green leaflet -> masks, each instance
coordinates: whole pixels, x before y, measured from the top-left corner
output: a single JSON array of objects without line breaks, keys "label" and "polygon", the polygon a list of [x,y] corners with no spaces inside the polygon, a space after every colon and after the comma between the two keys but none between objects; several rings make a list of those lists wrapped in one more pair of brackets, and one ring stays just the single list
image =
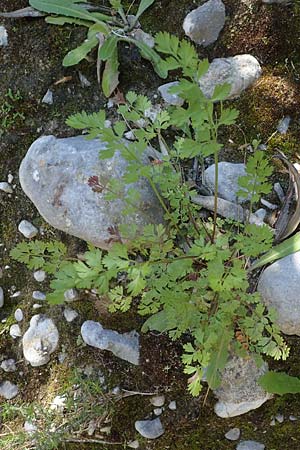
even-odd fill
[{"label": "green leaflet", "polygon": [[150,61],[153,65],[154,69],[160,77],[164,79],[167,78],[168,72],[165,67],[164,62],[160,57],[158,53],[147,45],[142,42],[138,41],[134,39],[129,39],[129,38],[125,40],[134,43],[139,49],[142,57]]},{"label": "green leaflet", "polygon": [[283,242],[275,246],[275,247],[260,258],[250,266],[249,271],[251,271],[273,262],[284,257],[296,252],[300,250],[300,231],[293,236],[287,239]]},{"label": "green leaflet", "polygon": [[138,10],[135,16],[137,20],[146,10],[147,9],[153,4],[155,0],[141,0],[139,6]]},{"label": "green leaflet", "polygon": [[63,25],[67,23],[70,24],[82,25],[83,26],[90,27],[91,23],[90,21],[83,20],[81,19],[71,18],[63,16],[57,16],[55,17],[49,16],[45,18],[45,21],[48,23],[56,25]]},{"label": "green leaflet", "polygon": [[154,331],[163,332],[167,331],[168,329],[168,323],[169,323],[166,312],[163,310],[153,315],[145,321],[142,327],[142,332]]},{"label": "green leaflet", "polygon": [[278,372],[270,371],[265,374],[259,378],[258,382],[260,386],[268,392],[271,393],[280,395],[300,393],[300,379],[296,377],[290,376],[283,372]]},{"label": "green leaflet", "polygon": [[106,62],[102,77],[102,86],[103,92],[106,97],[110,97],[110,96],[114,91],[117,87],[119,83],[119,70],[118,72],[119,65],[118,56],[117,41],[113,51],[109,58]]},{"label": "green leaflet", "polygon": [[92,13],[89,12],[80,6],[76,4],[78,0],[29,0],[29,4],[34,8],[43,12],[52,13],[65,16],[72,17],[98,23],[101,21],[94,17]]},{"label": "green leaflet", "polygon": [[90,51],[95,47],[97,46],[98,42],[98,40],[96,36],[92,36],[94,37],[86,39],[81,45],[67,53],[63,60],[63,67],[67,67],[75,65],[85,58]]},{"label": "green leaflet", "polygon": [[115,52],[117,48],[118,41],[121,39],[113,34],[106,39],[99,52],[99,56],[100,60],[106,61],[111,58],[115,57]]}]

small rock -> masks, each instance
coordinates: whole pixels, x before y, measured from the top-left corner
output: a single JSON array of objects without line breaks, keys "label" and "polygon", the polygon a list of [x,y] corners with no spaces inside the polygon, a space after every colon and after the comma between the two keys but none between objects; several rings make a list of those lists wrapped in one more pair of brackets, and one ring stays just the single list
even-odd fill
[{"label": "small rock", "polygon": [[225,434],[225,438],[231,441],[234,441],[239,439],[240,437],[240,429],[238,428],[232,428]]},{"label": "small rock", "polygon": [[11,183],[13,182],[14,176],[13,175],[9,173],[7,177],[8,183],[12,184]]},{"label": "small rock", "polygon": [[23,311],[19,308],[15,311],[14,316],[16,321],[17,320],[19,322],[23,320],[24,314],[23,316]]},{"label": "small rock", "polygon": [[222,84],[227,83],[231,85],[231,90],[228,99],[236,98],[246,89],[254,83],[260,76],[262,71],[259,62],[252,55],[245,54],[227,58],[217,58],[212,61],[207,72],[200,78],[199,83],[201,90],[206,97],[211,98],[216,86]]},{"label": "small rock", "polygon": [[15,339],[22,336],[22,333],[19,325],[17,324],[13,324],[12,326],[11,324],[10,330],[9,332],[11,337],[14,339]]},{"label": "small rock", "polygon": [[275,426],[276,424],[276,422],[274,418],[273,418],[270,423],[270,426]]},{"label": "small rock", "polygon": [[219,34],[223,28],[225,23],[225,6],[221,0],[210,0],[192,11],[187,15],[184,21],[183,26],[185,33],[192,41],[205,47],[215,42],[218,38]]},{"label": "small rock", "polygon": [[164,101],[168,104],[176,106],[181,106],[184,104],[184,100],[177,94],[171,93],[169,93],[169,89],[174,86],[178,86],[178,82],[171,82],[162,85],[158,87],[158,91],[159,91]]},{"label": "small rock", "polygon": [[38,270],[33,273],[34,279],[38,282],[43,282],[46,278],[46,274],[44,270]]},{"label": "small rock", "polygon": [[298,420],[296,416],[292,415],[290,415],[289,418],[290,421],[297,421]]},{"label": "small rock", "polygon": [[37,431],[37,429],[38,429],[36,425],[29,421],[25,421],[24,426],[24,428],[25,432],[29,433],[33,433]]},{"label": "small rock", "polygon": [[53,92],[49,89],[48,89],[41,102],[46,104],[51,105],[53,104]]},{"label": "small rock", "polygon": [[79,74],[79,78],[81,85],[82,88],[89,87],[91,86],[91,82],[79,71],[78,76]]},{"label": "small rock", "polygon": [[0,396],[4,397],[5,399],[9,400],[17,396],[19,392],[19,390],[17,386],[9,381],[4,381],[0,383]]},{"label": "small rock", "polygon": [[278,123],[277,127],[277,131],[281,134],[286,134],[288,130],[291,121],[291,117],[287,116],[286,116]]},{"label": "small rock", "polygon": [[278,181],[277,183],[274,184],[274,190],[278,197],[281,203],[283,203],[285,200],[285,195],[281,185]]},{"label": "small rock", "polygon": [[[257,210],[250,216],[255,216],[255,218],[257,218],[259,222],[259,225],[262,225],[264,222],[265,217],[266,219],[267,211],[263,208],[261,208]],[[250,223],[257,223],[257,221],[251,221],[251,217],[250,219]]]},{"label": "small rock", "polygon": [[127,443],[127,447],[134,449],[138,449],[139,447],[139,441],[137,440],[133,440],[135,441],[131,441]]},{"label": "small rock", "polygon": [[84,341],[87,344],[102,350],[110,350],[114,355],[131,363],[137,365],[139,364],[139,335],[135,330],[128,333],[120,334],[116,331],[104,329],[100,323],[88,320],[84,322],[81,328],[81,334]]},{"label": "small rock", "polygon": [[144,437],[148,439],[155,439],[159,437],[164,433],[164,429],[162,425],[161,420],[157,418],[153,420],[149,420],[137,421],[135,423],[135,429]]},{"label": "small rock", "polygon": [[15,372],[17,369],[14,359],[7,359],[2,361],[0,367],[6,372]]},{"label": "small rock", "polygon": [[21,291],[17,291],[15,292],[9,296],[11,297],[9,298],[16,298],[20,296],[21,295]]},{"label": "small rock", "polygon": [[64,361],[65,361],[67,357],[67,353],[66,352],[62,352],[58,354],[58,360],[60,364],[64,363]]},{"label": "small rock", "polygon": [[[230,202],[221,198],[218,198],[217,211],[218,215],[227,218],[240,222],[244,222],[246,217],[246,213],[242,207],[236,203]],[[199,195],[196,197],[192,197],[192,202],[193,202],[211,211],[214,211],[215,205],[215,201],[214,196],[203,196]]]},{"label": "small rock", "polygon": [[97,428],[97,422],[94,420],[92,420],[89,422],[88,429],[87,431],[89,436],[92,436]]},{"label": "small rock", "polygon": [[9,183],[5,182],[0,182],[0,190],[8,194],[12,194],[13,192],[13,190]]},{"label": "small rock", "polygon": [[268,370],[268,366],[265,362],[259,369],[256,365],[255,361],[251,358],[245,359],[234,356],[228,361],[222,374],[221,383],[220,387],[214,390],[214,393],[219,400],[215,407],[215,413],[220,417],[225,418],[238,416],[259,407],[265,402],[273,397],[261,388],[257,381]]},{"label": "small rock", "polygon": [[250,440],[246,441],[243,441],[238,444],[236,448],[236,450],[263,450],[265,449],[265,445],[257,442],[255,441]]},{"label": "small rock", "polygon": [[282,332],[289,335],[296,335],[300,336],[300,298],[299,294],[300,274],[300,252],[298,251],[278,260],[266,268],[259,279],[257,289],[261,295],[262,299],[266,306],[274,308],[277,312],[277,317],[276,321]]},{"label": "small rock", "polygon": [[67,290],[64,293],[64,298],[66,302],[72,302],[78,300],[79,296],[78,291],[76,289],[72,288]]},{"label": "small rock", "polygon": [[39,291],[33,291],[32,296],[33,299],[41,301],[45,301],[46,300],[46,296],[43,292]]},{"label": "small rock", "polygon": [[163,408],[155,408],[153,411],[156,416],[160,416],[163,412]]},{"label": "small rock", "polygon": [[162,407],[164,405],[165,401],[165,396],[163,395],[158,395],[150,398],[150,402],[153,406],[158,407]]},{"label": "small rock", "polygon": [[0,287],[0,307],[1,309],[4,305],[4,292],[2,287]]},{"label": "small rock", "polygon": [[23,336],[23,350],[24,358],[34,367],[40,366],[48,363],[50,359],[50,355],[54,352],[58,344],[59,336],[58,330],[52,320],[44,315],[39,314],[32,317],[30,321],[30,326]]},{"label": "small rock", "polygon": [[19,225],[18,228],[18,229],[25,237],[30,239],[34,237],[38,234],[38,229],[32,224],[28,221],[26,220],[22,220]]},{"label": "small rock", "polygon": [[61,412],[63,411],[66,405],[67,400],[67,396],[65,395],[57,395],[53,400],[50,405],[50,410],[55,410]]},{"label": "small rock", "polygon": [[77,318],[79,314],[74,310],[70,308],[65,308],[63,312],[65,318],[67,322],[71,322]]},{"label": "small rock", "polygon": [[[218,165],[218,196],[228,201],[235,203],[235,202],[242,203],[248,200],[243,198],[239,199],[236,193],[241,189],[238,182],[239,177],[246,175],[245,164],[238,164],[227,162],[219,162]],[[215,163],[206,169],[204,173],[204,182],[207,187],[213,192],[215,187]]]},{"label": "small rock", "polygon": [[8,44],[8,36],[7,31],[4,26],[1,25],[0,28],[0,46],[7,46]]},{"label": "small rock", "polygon": [[284,419],[284,418],[283,414],[277,414],[275,417],[275,419],[278,421],[276,422],[283,423]]},{"label": "small rock", "polygon": [[39,309],[43,307],[43,305],[37,304],[35,302],[35,305],[34,303],[32,307],[34,310]]},{"label": "small rock", "polygon": [[136,139],[134,132],[134,130],[131,130],[129,131],[125,133],[124,132],[124,137],[128,140],[133,141],[137,140]]},{"label": "small rock", "polygon": [[143,31],[142,29],[135,29],[131,34],[136,40],[145,44],[149,47],[152,48],[155,46],[155,41],[152,35]]},{"label": "small rock", "polygon": [[266,207],[271,210],[275,210],[278,209],[278,205],[276,205],[262,198],[260,199],[262,200],[260,200],[263,206],[264,205]]},{"label": "small rock", "polygon": [[169,409],[173,411],[174,411],[178,408],[177,407],[176,401],[171,401],[168,406]]}]

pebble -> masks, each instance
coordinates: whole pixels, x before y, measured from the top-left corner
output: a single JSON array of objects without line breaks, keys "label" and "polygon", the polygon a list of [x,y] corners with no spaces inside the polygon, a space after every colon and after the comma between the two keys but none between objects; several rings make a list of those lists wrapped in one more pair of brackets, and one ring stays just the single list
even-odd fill
[{"label": "pebble", "polygon": [[82,88],[89,87],[91,86],[91,83],[80,71],[78,72],[79,78],[81,85]]},{"label": "pebble", "polygon": [[22,336],[21,330],[19,325],[18,324],[14,324],[12,325],[11,325],[9,333],[10,333],[10,336],[14,339],[15,339]]},{"label": "pebble", "polygon": [[283,423],[284,419],[284,418],[283,414],[277,414],[275,417],[275,419],[278,421],[276,422]]},{"label": "pebble", "polygon": [[9,400],[17,396],[19,392],[19,390],[17,386],[9,381],[4,381],[0,383],[0,396],[4,397],[5,399]]},{"label": "pebble", "polygon": [[15,292],[9,296],[11,297],[9,298],[16,298],[20,296],[21,295],[21,291],[17,291]]},{"label": "pebble", "polygon": [[243,441],[238,444],[236,448],[236,450],[263,450],[265,449],[265,445],[257,442],[255,441],[247,440],[249,441]]},{"label": "pebble", "polygon": [[164,405],[165,401],[165,396],[163,395],[158,395],[150,398],[150,402],[153,406],[158,407],[162,407]]},{"label": "pebble", "polygon": [[50,410],[63,411],[66,405],[67,400],[67,396],[65,395],[59,395],[55,397],[51,403],[50,408]]},{"label": "pebble", "polygon": [[32,308],[35,310],[43,307],[43,305],[37,304],[35,303]]},{"label": "pebble", "polygon": [[39,270],[35,271],[33,275],[35,280],[38,282],[43,282],[45,280],[46,276],[46,274],[44,270]]},{"label": "pebble", "polygon": [[53,92],[49,89],[48,89],[41,102],[47,104],[52,105],[53,103]]},{"label": "pebble", "polygon": [[7,46],[8,44],[8,36],[7,31],[4,26],[1,25],[0,28],[0,46]]},{"label": "pebble", "polygon": [[155,408],[153,411],[156,416],[160,416],[163,412],[163,408]]},{"label": "pebble", "polygon": [[4,303],[4,294],[3,289],[4,288],[0,287],[0,308],[3,307]]},{"label": "pebble", "polygon": [[1,362],[0,368],[6,372],[13,372],[17,370],[16,364],[14,359],[6,359]]},{"label": "pebble", "polygon": [[178,408],[177,407],[176,401],[171,401],[168,406],[170,410],[174,411]]},{"label": "pebble", "polygon": [[65,291],[64,294],[65,301],[69,302],[76,301],[79,297],[78,291],[76,289],[72,288]]},{"label": "pebble", "polygon": [[275,426],[276,424],[276,422],[274,418],[273,418],[270,423],[270,426]]},{"label": "pebble", "polygon": [[11,183],[13,182],[14,176],[13,175],[9,173],[7,177],[8,183],[12,184]]},{"label": "pebble", "polygon": [[43,292],[39,291],[33,291],[32,296],[33,299],[37,300],[44,301],[46,300],[46,296]]},{"label": "pebble", "polygon": [[231,441],[234,441],[239,439],[240,435],[240,429],[238,428],[232,428],[225,434],[225,438]]},{"label": "pebble", "polygon": [[292,415],[290,415],[289,418],[290,421],[297,421],[298,420],[296,416]]},{"label": "pebble", "polygon": [[291,117],[287,116],[280,120],[280,121],[277,126],[277,131],[281,134],[286,134],[288,130],[291,121]]},{"label": "pebble", "polygon": [[19,307],[15,312],[14,314],[15,320],[19,321],[18,322],[22,321],[24,317],[23,312]]},{"label": "pebble", "polygon": [[271,203],[268,201],[262,198],[261,199],[261,203],[266,207],[271,210],[275,210],[278,209],[278,205]]},{"label": "pebble", "polygon": [[70,308],[65,308],[63,312],[63,314],[67,322],[71,322],[77,318],[79,314],[74,310]]},{"label": "pebble", "polygon": [[38,234],[38,229],[32,224],[28,221],[26,220],[22,220],[19,225],[18,228],[18,229],[25,237],[30,239],[34,237]]},{"label": "pebble", "polygon": [[5,182],[0,182],[0,190],[8,194],[12,194],[13,192],[13,190],[9,183]]},{"label": "pebble", "polygon": [[37,426],[31,422],[29,421],[25,421],[24,426],[24,430],[28,433],[35,433],[33,432],[37,431]]},{"label": "pebble", "polygon": [[135,441],[131,441],[127,443],[127,447],[134,449],[138,449],[139,447],[139,441],[137,440],[133,440]]},{"label": "pebble", "polygon": [[157,418],[153,420],[148,420],[136,421],[135,424],[135,428],[141,435],[142,436],[148,439],[155,439],[159,437],[164,433],[164,429],[162,425],[161,420]]},{"label": "pebble", "polygon": [[178,85],[179,83],[175,81],[176,82],[172,82],[164,84],[158,87],[158,90],[163,99],[167,104],[177,106],[181,106],[184,104],[184,100],[178,94],[172,93],[169,92],[169,89],[173,87]]},{"label": "pebble", "polygon": [[285,195],[282,187],[280,183],[278,182],[274,184],[274,190],[278,197],[281,203],[283,203],[285,199]]},{"label": "pebble", "polygon": [[131,131],[126,131],[128,132],[124,133],[124,136],[127,140],[134,141],[136,140],[136,138],[133,130],[129,130]]}]

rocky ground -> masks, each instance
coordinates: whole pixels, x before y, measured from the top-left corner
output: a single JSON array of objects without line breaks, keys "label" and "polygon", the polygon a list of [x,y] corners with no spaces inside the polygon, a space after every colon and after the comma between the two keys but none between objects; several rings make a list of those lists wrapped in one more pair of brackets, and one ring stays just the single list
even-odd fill
[{"label": "rocky ground", "polygon": [[[80,333],[83,321],[99,321],[104,328],[122,333],[141,328],[142,320],[132,312],[124,314],[108,314],[105,303],[95,295],[83,292],[68,305],[51,307],[43,300],[48,288],[48,278],[43,279],[43,274],[34,274],[12,260],[8,254],[16,244],[26,238],[19,225],[25,219],[35,227],[38,238],[45,240],[57,239],[67,244],[70,256],[85,250],[85,243],[52,227],[43,219],[20,187],[18,168],[32,142],[40,136],[53,134],[57,137],[69,137],[76,133],[64,123],[69,114],[84,110],[90,113],[104,107],[107,101],[98,87],[94,61],[85,61],[73,68],[63,68],[61,62],[68,50],[80,42],[85,36],[80,28],[71,26],[58,27],[46,24],[43,19],[0,19],[0,26],[6,27],[8,38],[7,46],[0,46],[0,179],[2,183],[0,193],[0,284],[3,290],[3,303],[0,289],[0,396],[2,420],[0,431],[0,447],[6,450],[35,448],[28,436],[40,425],[39,449],[59,449],[138,448],[158,450],[173,449],[204,450],[260,450],[299,449],[300,395],[273,398],[257,409],[240,416],[223,419],[214,414],[215,396],[210,391],[195,399],[188,395],[180,361],[181,344],[172,342],[165,336],[151,333],[140,336],[140,365],[131,364],[108,352],[86,345],[87,339]],[[241,111],[238,124],[222,137],[227,149],[222,156],[228,161],[243,162],[246,144],[258,136],[266,146],[266,151],[272,154],[279,148],[294,161],[298,150],[300,123],[299,105],[300,61],[300,11],[297,4],[265,4],[260,1],[224,0],[226,15],[224,27],[222,6],[216,26],[221,28],[217,41],[207,46],[198,46],[199,56],[211,59],[247,53],[255,57],[262,67],[262,74],[256,83],[231,102]],[[201,3],[190,0],[157,0],[141,20],[144,31],[154,33],[163,29],[182,37],[184,33],[182,26],[186,15]],[[148,63],[142,60],[134,48],[122,47],[120,91],[137,90],[155,99],[158,94],[157,89],[162,83]],[[48,329],[46,364],[34,367],[34,355],[23,354],[22,343],[32,328],[41,326],[41,321]],[[269,362],[271,366],[295,376],[299,375],[299,338],[292,336],[287,338],[291,348],[291,357],[284,363]],[[1,0],[1,11],[9,11],[27,6],[27,0]],[[292,119],[285,133],[277,132],[278,122],[288,116]],[[53,104],[42,101],[48,90],[53,92]],[[35,423],[30,406],[34,403],[39,420]],[[47,320],[31,319],[36,314],[46,314]],[[74,391],[79,399],[79,407],[73,404]],[[82,81],[82,75],[89,81],[90,85]]]}]

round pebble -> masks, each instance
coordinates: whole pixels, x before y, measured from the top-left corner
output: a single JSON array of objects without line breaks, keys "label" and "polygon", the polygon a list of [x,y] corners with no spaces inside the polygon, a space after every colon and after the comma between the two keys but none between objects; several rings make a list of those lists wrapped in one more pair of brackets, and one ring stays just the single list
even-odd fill
[{"label": "round pebble", "polygon": [[30,239],[34,237],[38,234],[38,229],[32,224],[28,221],[26,220],[22,220],[19,225],[18,228],[18,229],[26,238]]},{"label": "round pebble", "polygon": [[63,312],[63,314],[67,322],[71,322],[77,318],[78,317],[78,313],[74,310],[70,308],[65,308]]},{"label": "round pebble", "polygon": [[10,333],[10,336],[14,339],[15,339],[22,336],[21,330],[19,325],[18,324],[14,324],[12,325],[11,325],[9,333]]},{"label": "round pebble", "polygon": [[3,289],[4,288],[0,287],[0,308],[3,307],[4,303],[4,294]]},{"label": "round pebble", "polygon": [[171,401],[168,406],[170,410],[174,411],[178,408],[177,407],[176,401]]},{"label": "round pebble", "polygon": [[13,190],[9,183],[5,182],[0,182],[0,190],[8,194],[12,194],[13,192]]},{"label": "round pebble", "polygon": [[45,280],[46,276],[46,274],[44,270],[39,270],[35,271],[33,275],[36,281],[39,282],[43,282]]},{"label": "round pebble", "polygon": [[43,292],[39,291],[33,291],[32,296],[33,299],[42,301],[46,300],[46,296]]},{"label": "round pebble", "polygon": [[15,320],[19,321],[18,322],[22,321],[24,317],[23,312],[19,307],[15,312],[14,314]]},{"label": "round pebble", "polygon": [[234,441],[239,439],[240,435],[240,429],[238,428],[232,428],[225,434],[225,438],[231,441]]},{"label": "round pebble", "polygon": [[163,395],[158,395],[150,398],[150,402],[153,406],[158,407],[162,407],[164,405],[165,401],[165,396]]},{"label": "round pebble", "polygon": [[77,290],[73,288],[72,288],[65,291],[64,294],[65,301],[70,302],[75,301],[77,300],[79,296]]}]

